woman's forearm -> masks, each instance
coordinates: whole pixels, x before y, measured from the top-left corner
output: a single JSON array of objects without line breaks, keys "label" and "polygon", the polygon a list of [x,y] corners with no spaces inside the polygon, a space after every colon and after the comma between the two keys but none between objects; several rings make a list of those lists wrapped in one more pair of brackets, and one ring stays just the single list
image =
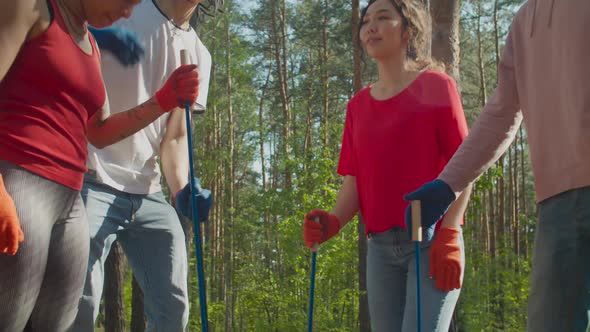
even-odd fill
[{"label": "woman's forearm", "polygon": [[340,222],[340,227],[343,227],[355,216],[359,209],[358,192],[357,193],[356,178],[353,176],[345,176],[344,179],[343,184],[339,192],[337,200],[332,212],[338,219]]}]

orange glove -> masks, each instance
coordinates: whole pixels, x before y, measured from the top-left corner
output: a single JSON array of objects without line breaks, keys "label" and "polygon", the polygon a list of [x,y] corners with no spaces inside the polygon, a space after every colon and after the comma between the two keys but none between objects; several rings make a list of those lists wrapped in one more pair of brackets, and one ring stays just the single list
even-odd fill
[{"label": "orange glove", "polygon": [[[304,224],[304,240],[305,244],[308,248],[312,249],[315,243],[319,244],[324,242],[336,235],[340,229],[340,222],[336,216],[325,211],[321,210],[313,210],[306,214]],[[316,221],[317,218],[319,222]]]},{"label": "orange glove", "polygon": [[462,270],[461,257],[461,250],[458,242],[460,231],[453,228],[441,228],[435,236],[431,247],[429,275],[436,280],[436,288],[443,291],[449,291],[461,288],[461,274]]},{"label": "orange glove", "polygon": [[19,242],[24,241],[24,235],[19,222],[15,206],[13,200],[6,190],[4,184],[2,176],[0,174],[0,254],[4,254],[15,255],[18,250]]},{"label": "orange glove", "polygon": [[175,70],[166,81],[164,85],[156,94],[156,99],[160,107],[167,112],[172,110],[176,107],[184,108],[184,103],[188,101],[190,105],[194,104],[198,96],[198,89],[199,85],[198,78],[198,74],[196,71],[197,66],[193,64],[189,65],[182,65]]}]

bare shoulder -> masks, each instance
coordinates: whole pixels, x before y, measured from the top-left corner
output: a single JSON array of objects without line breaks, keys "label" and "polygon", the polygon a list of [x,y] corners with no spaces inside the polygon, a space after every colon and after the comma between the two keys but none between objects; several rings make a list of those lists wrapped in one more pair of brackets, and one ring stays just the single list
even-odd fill
[{"label": "bare shoulder", "polygon": [[2,81],[16,58],[21,47],[30,37],[33,27],[38,24],[40,17],[40,2],[48,0],[5,0],[0,2],[0,50],[2,50],[2,57],[0,57],[0,81]]},{"label": "bare shoulder", "polygon": [[7,31],[18,31],[23,34],[25,31],[27,35],[39,22],[45,15],[49,21],[49,14],[47,0],[18,0],[16,1],[0,1],[0,29]]},{"label": "bare shoulder", "polygon": [[44,7],[47,11],[47,7],[46,0],[19,0],[15,1],[0,1],[0,17],[5,18],[2,22],[7,23],[22,20],[34,21],[34,19],[39,17],[40,10]]},{"label": "bare shoulder", "polygon": [[42,33],[47,30],[51,22],[51,17],[49,5],[49,0],[26,0],[35,2],[35,6],[34,15],[33,19],[35,23],[32,26],[27,38],[28,39],[34,38]]}]

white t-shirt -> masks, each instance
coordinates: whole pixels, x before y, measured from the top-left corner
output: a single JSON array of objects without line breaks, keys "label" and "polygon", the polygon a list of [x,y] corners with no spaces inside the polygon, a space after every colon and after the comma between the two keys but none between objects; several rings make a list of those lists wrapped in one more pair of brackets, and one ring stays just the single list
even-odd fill
[{"label": "white t-shirt", "polygon": [[[199,95],[194,109],[206,109],[211,65],[211,55],[192,28],[188,32],[180,29],[171,23],[151,0],[143,0],[134,10],[130,18],[117,21],[115,25],[126,27],[137,34],[145,49],[145,54],[138,64],[128,67],[122,66],[110,52],[102,52],[102,69],[110,104],[111,114],[131,109],[151,98],[164,84],[171,73],[181,65],[180,50],[187,49],[190,62],[198,65],[199,83]],[[136,194],[147,194],[161,191],[160,181],[161,177],[159,162],[160,144],[164,135],[169,115],[164,114],[141,131],[117,143],[99,150],[89,143],[87,165],[89,169],[95,170],[99,181],[121,191]]]}]

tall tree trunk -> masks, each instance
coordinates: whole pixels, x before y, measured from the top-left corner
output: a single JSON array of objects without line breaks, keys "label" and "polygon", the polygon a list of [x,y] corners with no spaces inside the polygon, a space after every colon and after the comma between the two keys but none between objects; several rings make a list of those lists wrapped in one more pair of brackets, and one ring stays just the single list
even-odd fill
[{"label": "tall tree trunk", "polygon": [[479,82],[480,104],[483,108],[487,101],[487,80],[485,70],[485,62],[483,52],[483,42],[482,29],[481,27],[483,11],[481,1],[478,1],[477,6],[477,32],[476,30],[477,38],[477,52],[478,66]]},{"label": "tall tree trunk", "polygon": [[[525,158],[524,153],[525,149],[524,134],[524,129],[522,125],[519,131],[520,159],[521,183],[521,192],[522,200],[521,205],[522,213],[526,216],[528,216],[528,210],[526,202],[526,178],[527,174],[525,166]],[[521,247],[521,251],[520,253],[526,261],[528,258],[528,226],[525,222],[521,230],[522,234],[521,239],[523,239],[523,243]]]},{"label": "tall tree trunk", "polygon": [[357,228],[358,234],[358,264],[359,292],[360,292],[359,299],[359,312],[358,316],[360,332],[367,332],[371,331],[370,326],[370,320],[368,307],[367,286],[366,274],[367,264],[366,258],[367,256],[367,239],[365,233],[365,225],[359,212],[358,218],[359,220]]},{"label": "tall tree trunk", "polygon": [[430,10],[432,22],[432,58],[445,64],[447,72],[458,81],[459,79],[459,26],[460,0],[431,0],[430,5]]},{"label": "tall tree trunk", "polygon": [[228,102],[227,109],[228,113],[229,137],[229,161],[228,166],[229,178],[228,189],[229,209],[228,230],[226,234],[229,236],[225,262],[226,266],[224,279],[226,284],[224,300],[225,304],[225,331],[229,331],[233,330],[234,304],[235,292],[233,282],[234,278],[233,274],[234,268],[234,230],[233,232],[235,213],[236,160],[235,141],[235,123],[232,96],[233,89],[232,84],[231,59],[231,43],[230,24],[227,20],[225,29],[226,47],[225,59],[226,71],[226,94],[228,97]]},{"label": "tall tree trunk", "polygon": [[[358,234],[358,267],[359,289],[360,293],[359,298],[359,310],[358,317],[360,332],[370,332],[370,322],[368,308],[368,302],[366,290],[366,270],[367,242],[364,224],[359,213]],[[362,51],[359,45],[358,31],[360,24],[360,8],[359,0],[352,0],[352,15],[351,19],[353,47],[353,89],[355,93],[361,90],[362,86],[362,61],[361,57]]]},{"label": "tall tree trunk", "polygon": [[[428,18],[426,30],[425,32],[427,40],[426,40],[423,51],[425,56],[430,57],[432,57],[432,45],[433,27],[432,29],[433,22],[432,18],[430,12],[431,14],[430,0],[420,0],[426,12],[430,14]],[[435,1],[437,0],[432,0]]]},{"label": "tall tree trunk", "polygon": [[[222,302],[225,292],[224,249],[225,233],[224,224],[224,214],[226,201],[225,196],[225,180],[226,176],[224,151],[226,150],[223,131],[224,127],[223,115],[220,109],[224,98],[218,98],[213,100],[209,99],[211,104],[210,110],[213,121],[213,144],[215,152],[212,157],[213,161],[215,178],[214,176],[212,192],[214,196],[214,204],[212,208],[211,233],[209,244],[210,253],[211,257],[208,271],[210,277],[205,281],[210,287],[207,288],[207,297],[210,302]],[[225,39],[211,38],[211,47],[213,58],[223,57]],[[217,78],[224,75],[219,75],[219,71],[223,66],[214,62],[211,71],[211,81],[212,87],[222,86],[222,80]],[[209,329],[215,332],[215,320],[209,320]],[[225,27],[215,26],[216,36],[217,30]],[[223,92],[217,95],[222,96]]]},{"label": "tall tree trunk", "polygon": [[[266,127],[264,121],[264,105],[266,100],[266,96],[272,72],[271,66],[269,66],[259,103],[258,117],[260,161],[261,165],[262,187],[262,192],[263,194],[267,193],[268,187],[266,160],[265,153],[266,155],[265,144],[267,133],[265,129]],[[264,257],[269,258],[271,257],[272,249],[272,243],[273,233],[271,223],[270,213],[266,210],[263,215],[264,225],[264,232],[265,236],[264,247]],[[271,260],[266,258],[266,269],[270,274],[271,268]]]},{"label": "tall tree trunk", "polygon": [[[430,10],[430,14],[431,20],[430,25],[432,30],[431,39],[429,43],[431,47],[430,54],[434,60],[441,62],[445,65],[446,72],[459,83],[459,54],[460,48],[459,41],[459,24],[460,0],[422,0],[425,7]],[[456,330],[456,316],[453,312],[450,330]]]},{"label": "tall tree trunk", "polygon": [[519,198],[520,194],[518,176],[519,176],[518,169],[518,155],[517,146],[515,143],[511,149],[513,152],[512,154],[513,158],[513,162],[511,166],[513,176],[511,180],[513,191],[512,218],[512,228],[511,230],[513,239],[513,252],[515,253],[518,263],[519,255],[518,257],[519,247],[519,234],[518,230],[519,226]]},{"label": "tall tree trunk", "polygon": [[105,332],[125,332],[125,308],[124,303],[123,288],[125,265],[124,257],[122,249],[119,243],[115,241],[112,246],[109,254],[105,263],[104,303],[105,309]]},{"label": "tall tree trunk", "polygon": [[329,142],[329,126],[330,122],[329,117],[329,91],[328,68],[328,38],[329,6],[328,0],[324,0],[322,7],[322,15],[323,17],[321,27],[321,39],[320,46],[321,44],[320,64],[322,92],[322,128],[323,132],[322,137],[324,149],[330,149]]},{"label": "tall tree trunk", "polygon": [[146,322],[144,314],[144,297],[143,292],[140,287],[135,278],[133,276],[132,285],[132,307],[131,328],[131,332],[145,332]]},{"label": "tall tree trunk", "polygon": [[[286,74],[286,36],[285,27],[286,23],[285,12],[285,1],[283,0],[278,4],[278,1],[272,0],[271,3],[272,35],[272,41],[275,61],[276,63],[276,73],[278,81],[283,117],[282,148],[283,159],[286,165],[284,172],[284,183],[285,189],[291,189],[292,177],[290,164],[291,146],[290,142],[291,138],[291,109],[288,96],[289,92]],[[278,9],[277,5],[280,5]]]}]

